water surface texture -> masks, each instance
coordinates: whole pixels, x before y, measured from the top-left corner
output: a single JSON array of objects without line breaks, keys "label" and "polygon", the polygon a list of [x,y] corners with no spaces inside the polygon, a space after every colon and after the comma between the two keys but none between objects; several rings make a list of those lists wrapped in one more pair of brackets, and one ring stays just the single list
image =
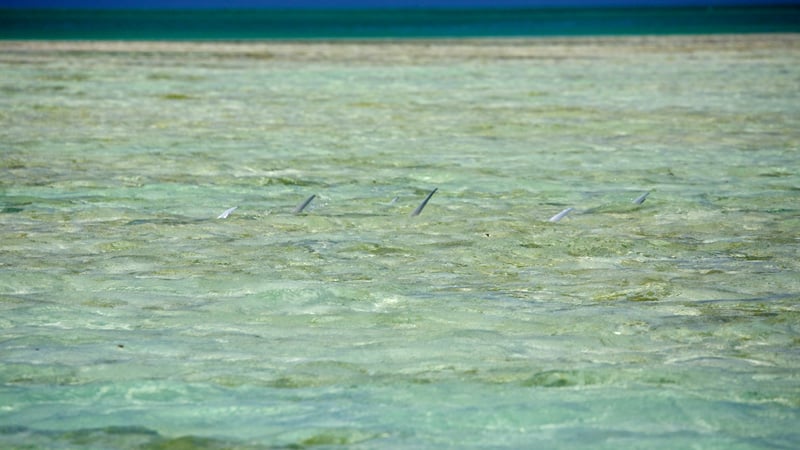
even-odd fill
[{"label": "water surface texture", "polygon": [[[271,43],[1,42],[0,60],[0,446],[8,448],[535,448],[794,448],[800,440],[800,183],[800,38],[796,35],[524,40]],[[433,188],[439,188],[420,215],[409,216]],[[574,211],[556,223],[547,219],[570,206]],[[301,213],[292,213],[310,195],[317,195]]]}]

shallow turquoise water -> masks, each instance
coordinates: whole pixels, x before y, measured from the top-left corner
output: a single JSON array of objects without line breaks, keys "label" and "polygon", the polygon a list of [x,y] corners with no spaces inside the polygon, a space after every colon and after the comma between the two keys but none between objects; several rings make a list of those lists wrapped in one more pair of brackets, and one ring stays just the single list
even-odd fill
[{"label": "shallow turquoise water", "polygon": [[[702,38],[662,39],[652,47],[614,40],[499,43],[524,55],[481,54],[481,44],[408,43],[401,46],[304,44],[287,51],[241,50],[55,51],[4,47],[0,55],[0,143],[2,152],[0,234],[0,442],[4,446],[79,448],[196,446],[214,448],[308,447],[387,448],[792,448],[800,438],[795,426],[800,418],[800,269],[799,256],[800,47],[761,38],[702,44]],[[440,189],[419,217],[408,216],[430,189]],[[318,196],[302,215],[290,211],[311,193]],[[546,220],[568,206],[576,210],[557,224]],[[630,201],[647,190],[652,193],[641,206]],[[226,220],[215,218],[231,206],[239,206]]]}]

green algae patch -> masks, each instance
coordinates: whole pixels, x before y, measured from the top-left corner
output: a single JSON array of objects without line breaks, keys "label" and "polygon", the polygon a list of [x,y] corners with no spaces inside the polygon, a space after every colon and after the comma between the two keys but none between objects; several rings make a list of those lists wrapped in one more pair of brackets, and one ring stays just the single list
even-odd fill
[{"label": "green algae patch", "polygon": [[652,302],[664,299],[672,295],[673,290],[667,281],[654,281],[638,282],[632,283],[624,280],[620,289],[608,291],[602,290],[598,293],[592,296],[592,299],[599,302],[618,301],[622,300],[636,302]]},{"label": "green algae patch", "polygon": [[299,448],[308,447],[324,447],[333,446],[354,445],[378,438],[384,436],[379,433],[369,433],[358,430],[340,429],[335,429],[321,432],[304,439],[299,442]]},{"label": "green algae patch", "polygon": [[186,94],[178,93],[168,93],[160,96],[161,99],[168,100],[190,100],[196,98],[194,97]]},{"label": "green algae patch", "polygon": [[553,388],[572,387],[592,385],[598,384],[604,381],[598,374],[590,372],[578,370],[551,370],[537,373],[523,382],[522,385],[526,387],[540,387]]}]

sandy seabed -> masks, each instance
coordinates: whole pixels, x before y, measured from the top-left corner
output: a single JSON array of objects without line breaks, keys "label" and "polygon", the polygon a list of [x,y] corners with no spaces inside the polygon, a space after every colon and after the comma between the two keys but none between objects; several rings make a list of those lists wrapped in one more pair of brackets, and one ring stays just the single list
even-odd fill
[{"label": "sandy seabed", "polygon": [[[327,448],[795,448],[800,420],[800,276],[799,255],[800,34],[422,40],[181,42],[0,41],[0,417],[0,448],[304,448],[321,445]],[[439,189],[420,218],[407,217],[433,187]],[[312,193],[318,195],[304,214],[291,214],[293,208]],[[572,205],[576,210],[556,225],[546,219]],[[239,205],[225,221],[216,219],[224,209]],[[630,201],[651,190],[644,205]]]},{"label": "sandy seabed", "polygon": [[629,56],[645,53],[663,53],[700,54],[708,52],[745,53],[800,53],[800,34],[784,33],[780,34],[741,34],[594,37],[450,39],[367,40],[245,41],[0,41],[0,61],[39,59],[45,59],[66,53],[78,53],[93,52],[110,53],[180,54],[187,58],[209,56],[235,58],[271,59],[289,61],[355,61],[369,63],[442,61],[450,59],[463,60],[595,58]]}]

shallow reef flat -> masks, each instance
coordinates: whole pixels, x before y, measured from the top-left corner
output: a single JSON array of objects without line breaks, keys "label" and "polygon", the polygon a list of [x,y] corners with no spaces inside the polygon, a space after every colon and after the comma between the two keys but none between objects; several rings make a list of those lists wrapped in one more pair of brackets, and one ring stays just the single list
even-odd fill
[{"label": "shallow reef flat", "polygon": [[796,426],[800,419],[800,205],[800,34],[507,39],[186,42],[0,41],[0,448],[134,448],[792,448],[800,439]]}]

